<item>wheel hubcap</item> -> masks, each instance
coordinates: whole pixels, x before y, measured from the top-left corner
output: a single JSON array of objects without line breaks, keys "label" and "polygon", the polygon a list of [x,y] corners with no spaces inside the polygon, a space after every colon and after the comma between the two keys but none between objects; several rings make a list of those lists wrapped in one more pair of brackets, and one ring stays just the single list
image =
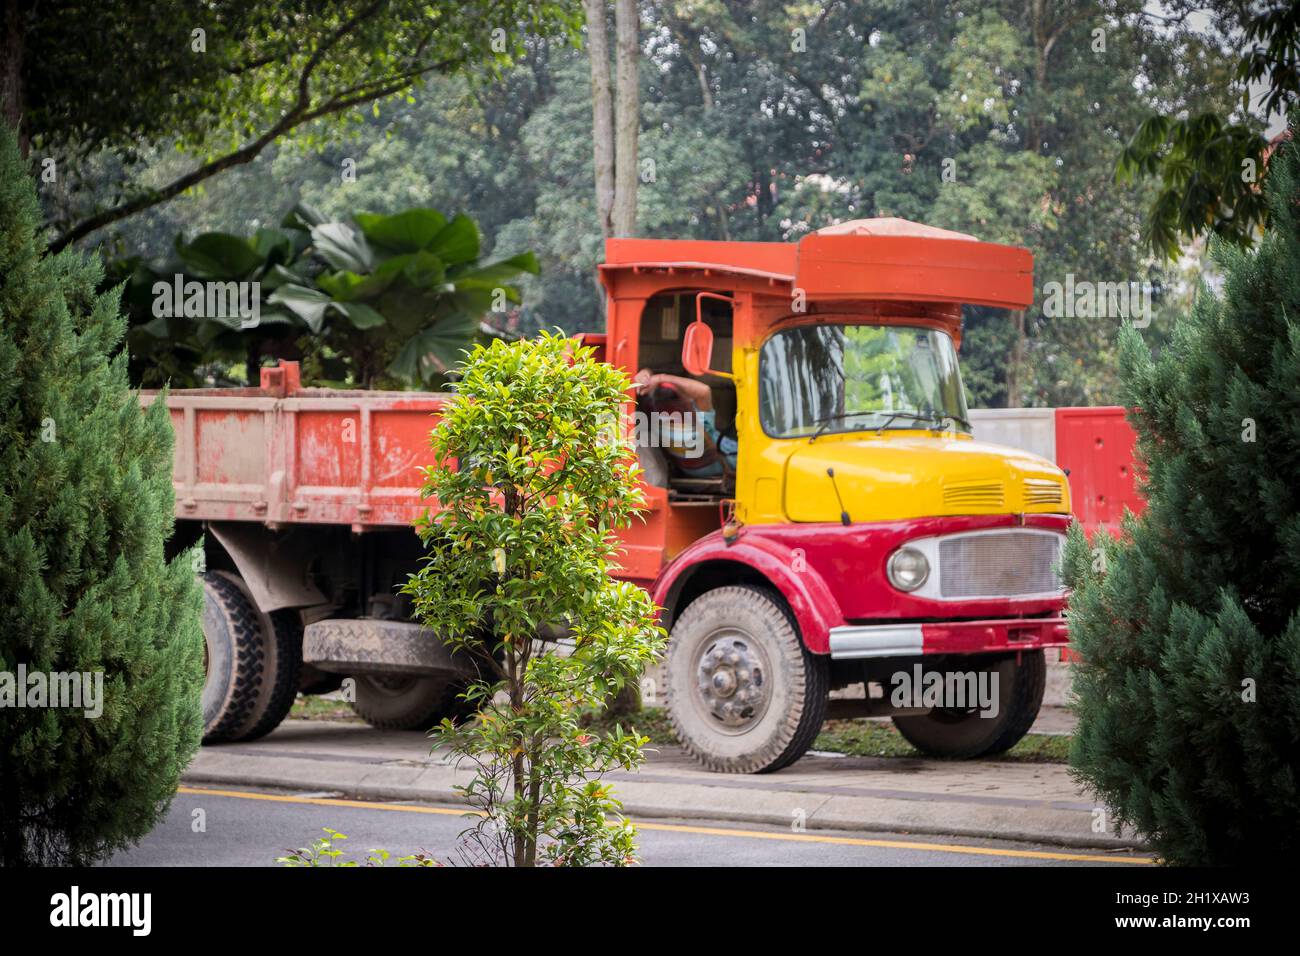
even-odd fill
[{"label": "wheel hubcap", "polygon": [[746,730],[761,718],[767,707],[766,661],[760,649],[749,638],[731,637],[716,640],[705,646],[697,664],[697,689],[703,710],[731,733]]},{"label": "wheel hubcap", "polygon": [[383,696],[392,698],[399,697],[411,690],[415,683],[414,679],[408,676],[384,675],[369,675],[364,679],[373,689]]}]

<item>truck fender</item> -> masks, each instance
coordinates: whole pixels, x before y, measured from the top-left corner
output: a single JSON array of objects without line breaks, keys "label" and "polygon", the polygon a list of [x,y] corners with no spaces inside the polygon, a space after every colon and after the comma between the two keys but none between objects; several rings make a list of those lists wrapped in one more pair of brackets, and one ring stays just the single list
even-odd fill
[{"label": "truck fender", "polygon": [[274,535],[261,525],[245,522],[209,522],[206,528],[220,544],[232,560],[258,609],[265,613],[281,609],[314,606],[326,603],[326,596],[307,579],[306,570],[316,550],[308,535]]},{"label": "truck fender", "polygon": [[660,618],[669,628],[678,611],[679,599],[694,575],[707,567],[719,571],[724,564],[740,565],[759,575],[783,597],[793,614],[806,647],[813,653],[829,654],[829,633],[831,628],[845,623],[837,602],[821,574],[804,560],[800,549],[790,547],[753,530],[745,530],[738,540],[728,546],[719,532],[708,535],[686,549],[665,568],[653,587],[652,596],[657,606],[664,608]]}]

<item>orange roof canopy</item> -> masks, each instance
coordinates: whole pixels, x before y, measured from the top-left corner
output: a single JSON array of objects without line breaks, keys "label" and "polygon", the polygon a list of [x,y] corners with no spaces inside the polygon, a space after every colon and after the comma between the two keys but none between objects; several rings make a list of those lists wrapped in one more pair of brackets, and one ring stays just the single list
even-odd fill
[{"label": "orange roof canopy", "polygon": [[708,271],[763,278],[804,292],[810,300],[870,300],[965,303],[1012,309],[1027,308],[1033,301],[1032,255],[1024,248],[978,241],[967,235],[894,218],[856,220],[835,225],[802,237],[797,243],[727,242],[698,240],[608,239],[602,272],[625,269],[671,269],[675,271]]}]

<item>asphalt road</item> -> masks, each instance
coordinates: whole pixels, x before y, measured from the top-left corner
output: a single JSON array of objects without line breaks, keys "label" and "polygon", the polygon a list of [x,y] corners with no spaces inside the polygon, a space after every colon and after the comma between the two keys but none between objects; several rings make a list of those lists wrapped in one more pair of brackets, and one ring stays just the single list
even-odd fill
[{"label": "asphalt road", "polygon": [[[397,856],[422,850],[440,860],[453,859],[461,832],[471,823],[453,807],[344,800],[331,795],[181,788],[165,821],[135,848],[112,857],[109,866],[269,866],[289,848],[307,845],[327,827],[347,835],[351,859],[363,860],[371,847],[382,847]],[[651,820],[638,821],[641,863],[648,866],[1016,866],[1141,865],[1146,859],[1132,853],[1058,848],[1006,842],[819,830],[802,832],[753,825]]]}]

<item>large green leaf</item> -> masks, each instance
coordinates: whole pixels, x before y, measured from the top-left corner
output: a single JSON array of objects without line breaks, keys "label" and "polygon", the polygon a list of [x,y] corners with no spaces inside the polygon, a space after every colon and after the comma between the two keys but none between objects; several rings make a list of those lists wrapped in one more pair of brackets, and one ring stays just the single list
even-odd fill
[{"label": "large green leaf", "polygon": [[325,310],[333,304],[333,300],[325,293],[319,290],[299,285],[286,284],[280,287],[268,297],[267,302],[271,304],[282,305],[300,317],[313,333],[319,333],[323,327]]},{"label": "large green leaf", "polygon": [[541,269],[535,253],[527,252],[476,269],[471,262],[460,266],[462,271],[449,270],[449,274],[459,284],[464,278],[487,282],[499,282],[516,276],[523,272],[537,275]]},{"label": "large green leaf", "polygon": [[309,232],[315,226],[321,225],[327,221],[325,216],[316,209],[308,204],[300,202],[294,206],[292,210],[286,214],[281,223],[284,228],[305,232]]},{"label": "large green leaf", "polygon": [[252,242],[253,248],[267,264],[281,264],[291,261],[295,252],[293,242],[290,236],[282,230],[264,227],[258,229],[254,235]]},{"label": "large green leaf", "polygon": [[323,273],[316,277],[316,284],[336,301],[344,302],[351,301],[357,297],[356,289],[369,278],[343,269],[332,273]]},{"label": "large green leaf", "polygon": [[412,382],[427,382],[436,376],[450,369],[463,358],[462,352],[471,346],[478,327],[477,321],[470,316],[458,315],[447,319],[415,335],[408,340],[389,367],[390,373],[399,378]]},{"label": "large green leaf", "polygon": [[311,227],[311,235],[317,252],[334,268],[359,273],[369,272],[374,266],[374,254],[361,232],[346,223],[334,222]]},{"label": "large green leaf", "polygon": [[384,325],[386,321],[385,317],[372,307],[361,302],[333,302],[330,308],[341,313],[346,316],[355,328],[364,330]]},{"label": "large green leaf", "polygon": [[416,252],[425,248],[448,225],[445,216],[433,209],[415,208],[393,215],[358,214],[354,218],[368,240],[372,243],[394,252],[403,253]]},{"label": "large green leaf", "polygon": [[402,277],[416,288],[433,290],[446,285],[445,280],[446,270],[443,260],[433,253],[424,251],[405,256],[401,272]]},{"label": "large green leaf", "polygon": [[185,243],[178,237],[175,244],[175,250],[186,272],[195,278],[221,280],[238,280],[246,278],[262,266],[264,259],[247,240],[237,236],[219,232],[202,233],[189,243]]},{"label": "large green leaf", "polygon": [[305,285],[309,280],[299,273],[278,264],[273,266],[262,275],[261,284],[263,291],[270,292],[286,284]]},{"label": "large green leaf", "polygon": [[323,273],[316,278],[317,285],[339,301],[369,300],[378,297],[401,275],[401,262],[388,268],[386,263],[373,273],[366,275],[362,275],[344,270],[331,273]]},{"label": "large green leaf", "polygon": [[473,220],[462,214],[458,214],[427,244],[427,251],[436,254],[449,266],[458,264],[476,259],[480,252],[480,237],[478,229]]}]

